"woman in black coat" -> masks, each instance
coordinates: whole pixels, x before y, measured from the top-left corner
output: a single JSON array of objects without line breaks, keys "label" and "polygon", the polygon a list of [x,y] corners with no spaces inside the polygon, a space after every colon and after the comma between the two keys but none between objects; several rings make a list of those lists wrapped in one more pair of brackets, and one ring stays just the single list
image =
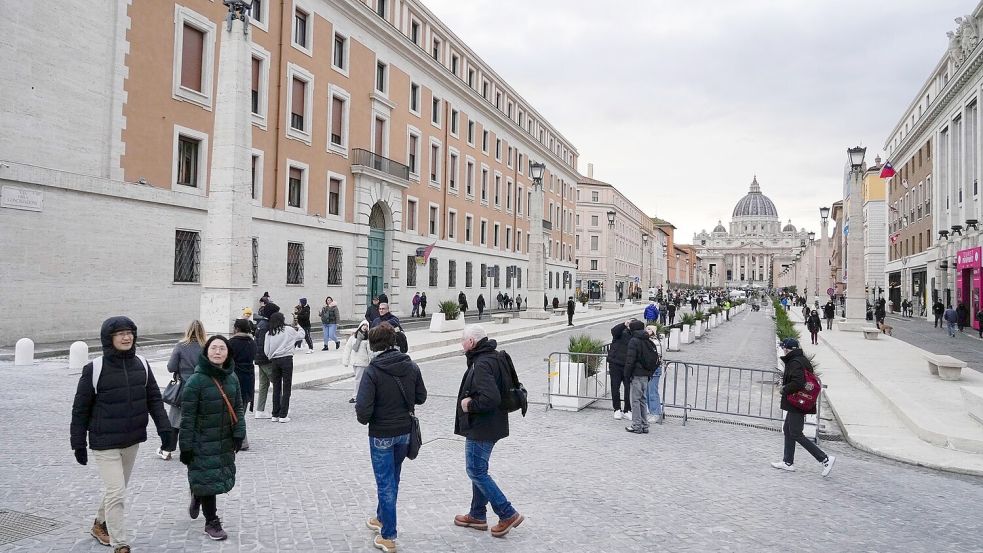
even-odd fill
[{"label": "woman in black coat", "polygon": [[[251,333],[251,322],[246,319],[237,319],[234,324],[234,334],[229,340],[230,354],[235,363],[234,371],[240,383],[240,393],[242,397],[244,408],[253,411],[255,384],[254,362],[256,358],[257,348],[256,342]],[[248,440],[245,440],[240,450],[249,450]]]},{"label": "woman in black coat", "polygon": [[806,322],[806,325],[811,335],[811,340],[814,345],[818,344],[818,334],[822,328],[822,323],[817,311],[812,310]]}]

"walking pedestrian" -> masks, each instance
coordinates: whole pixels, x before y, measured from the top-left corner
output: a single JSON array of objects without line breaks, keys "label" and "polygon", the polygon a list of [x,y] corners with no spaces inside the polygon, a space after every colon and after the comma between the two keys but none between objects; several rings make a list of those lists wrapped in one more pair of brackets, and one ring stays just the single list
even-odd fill
[{"label": "walking pedestrian", "polygon": [[382,323],[387,323],[395,329],[401,329],[401,322],[396,316],[391,313],[388,303],[380,303],[378,307],[379,315],[375,320],[371,321],[370,328],[373,328]]},{"label": "walking pedestrian", "polygon": [[[381,302],[378,296],[372,298],[371,304],[367,308],[364,316],[365,320],[372,321],[379,317],[379,306]],[[425,300],[421,299],[422,305],[425,305]]]},{"label": "walking pedestrian", "polygon": [[575,311],[575,303],[572,296],[569,296],[566,306],[568,322],[568,326],[573,326],[573,318]]},{"label": "walking pedestrian", "polygon": [[486,510],[489,503],[500,521],[490,529],[492,536],[502,538],[524,521],[524,517],[513,506],[488,472],[491,454],[498,441],[509,436],[508,412],[502,409],[502,392],[505,388],[504,368],[494,339],[488,338],[484,328],[479,325],[470,325],[464,328],[461,342],[467,361],[467,368],[463,375],[457,398],[454,433],[465,438],[465,456],[466,472],[472,484],[472,502],[467,514],[454,516],[454,524],[461,527],[467,527],[482,531],[488,529]]},{"label": "walking pedestrian", "polygon": [[811,340],[813,345],[818,345],[818,334],[822,328],[822,324],[817,311],[812,310],[806,322],[806,325],[811,335]]},{"label": "walking pedestrian", "polygon": [[299,303],[295,308],[294,314],[295,318],[295,325],[299,326],[304,332],[303,336],[295,342],[295,348],[301,348],[305,340],[309,349],[307,354],[313,354],[313,344],[311,336],[310,308],[306,298],[300,298]]},{"label": "walking pedestrian", "polygon": [[826,329],[831,331],[832,327],[832,323],[835,315],[835,306],[832,301],[832,298],[823,306],[823,311],[824,317],[826,321]]},{"label": "walking pedestrian", "polygon": [[188,468],[188,479],[192,495],[188,513],[192,519],[197,519],[200,511],[204,511],[205,519],[204,531],[211,540],[224,540],[228,538],[217,512],[217,495],[227,493],[234,487],[236,470],[235,457],[244,444],[246,433],[240,383],[234,372],[235,362],[232,356],[229,342],[224,336],[216,335],[208,339],[194,373],[182,393],[182,407],[183,411],[180,460]]},{"label": "walking pedestrian", "polygon": [[319,316],[322,322],[323,338],[323,346],[322,351],[327,351],[329,342],[334,342],[336,346],[336,350],[341,348],[341,343],[337,336],[337,327],[340,320],[340,315],[337,303],[329,295],[325,300],[325,306],[320,309]]},{"label": "walking pedestrian", "polygon": [[[173,374],[173,379],[185,383],[193,375],[204,344],[206,340],[203,325],[199,320],[194,320],[189,324],[184,336],[173,348],[167,366],[168,371]],[[157,456],[164,460],[170,460],[177,445],[179,430],[181,426],[181,407],[177,405],[170,405],[168,409],[168,416],[171,428],[176,429],[172,435],[172,443],[164,446],[156,452]],[[184,384],[182,384],[182,394]]]},{"label": "walking pedestrian", "polygon": [[420,306],[420,293],[417,291],[411,301],[412,307],[411,318],[419,316]]},{"label": "walking pedestrian", "polygon": [[463,291],[460,291],[458,297],[458,303],[461,315],[464,316],[469,308],[467,298]]},{"label": "walking pedestrian", "polygon": [[242,316],[239,318],[245,319],[249,323],[250,327],[250,333],[255,336],[257,328],[256,324],[253,320],[253,311],[250,307],[246,307],[242,309]]},{"label": "walking pedestrian", "polygon": [[674,323],[676,311],[676,307],[674,303],[670,303],[668,307],[668,314],[667,312],[668,319],[668,323],[671,327]]},{"label": "walking pedestrian", "polygon": [[[630,380],[625,378],[625,360],[628,344],[631,338],[630,324],[633,319],[620,323],[611,328],[612,337],[607,356],[608,369],[611,386],[611,395],[614,412],[613,417],[617,420],[625,419],[631,420],[632,416],[630,398]],[[621,394],[622,388],[624,393],[624,404],[622,408]]]},{"label": "walking pedestrian", "polygon": [[421,293],[420,306],[420,317],[426,317],[427,297],[425,292]]},{"label": "walking pedestrian", "polygon": [[633,408],[632,424],[626,427],[627,432],[641,434],[649,432],[648,407],[648,388],[650,379],[653,375],[659,363],[658,353],[647,332],[644,323],[633,319],[629,324],[628,329],[631,333],[631,338],[628,344],[625,359],[625,378],[631,382],[631,404]]},{"label": "walking pedestrian", "polygon": [[125,495],[140,443],[146,441],[148,418],[152,418],[163,445],[170,443],[171,429],[158,386],[146,360],[136,354],[137,327],[130,318],[119,316],[104,320],[99,333],[104,354],[83,367],[72,406],[70,440],[76,461],[81,465],[87,465],[89,446],[105,488],[90,534],[103,545],[113,547],[114,553],[130,553],[129,536],[125,524]]},{"label": "walking pedestrian", "polygon": [[293,371],[293,344],[299,338],[303,338],[303,330],[292,327],[286,325],[284,315],[278,312],[271,315],[269,323],[269,330],[264,343],[264,350],[271,363],[270,379],[273,387],[273,402],[271,418],[272,422],[288,423],[292,420],[288,417]]},{"label": "walking pedestrian", "polygon": [[500,311],[503,307],[503,295],[501,291],[499,291],[496,296],[497,306],[497,307]]},{"label": "walking pedestrian", "polygon": [[479,294],[478,298],[476,300],[476,305],[478,313],[478,320],[480,321],[482,317],[485,306],[485,301],[483,297],[483,294]]},{"label": "walking pedestrian", "polygon": [[516,311],[520,311],[522,308],[522,299],[521,294],[517,294],[515,300],[515,307]]},{"label": "walking pedestrian", "polygon": [[[244,413],[247,408],[251,411],[255,393],[255,379],[254,366],[257,350],[256,343],[249,331],[250,322],[245,319],[237,319],[233,325],[234,334],[229,340],[230,355],[234,362],[234,372],[239,381],[240,394],[241,394]],[[244,439],[241,450],[245,451],[249,449],[248,439]]]},{"label": "walking pedestrian", "polygon": [[363,376],[364,370],[370,363],[372,356],[370,350],[368,338],[369,322],[363,320],[358,326],[346,342],[342,352],[342,360],[343,366],[347,367],[351,370],[354,377],[353,392],[349,402],[355,403],[358,391],[359,385]]},{"label": "walking pedestrian", "polygon": [[932,310],[934,317],[934,323],[935,328],[939,328],[942,324],[942,319],[945,309],[945,307],[941,301],[942,300],[936,300],[933,304]]},{"label": "walking pedestrian", "polygon": [[813,367],[794,338],[787,338],[781,344],[784,354],[781,359],[785,365],[780,393],[781,397],[781,408],[787,412],[783,426],[784,440],[784,453],[782,461],[770,463],[774,468],[791,472],[795,471],[794,464],[795,444],[800,444],[818,461],[823,465],[822,473],[824,477],[829,475],[836,460],[835,456],[829,456],[803,434],[805,416],[816,412],[815,406],[805,412],[788,400],[787,396],[804,389],[806,385],[805,371],[813,372]]},{"label": "walking pedestrian", "polygon": [[376,354],[365,370],[356,399],[356,416],[359,424],[368,425],[369,447],[377,488],[377,507],[375,516],[367,521],[367,527],[379,533],[373,540],[373,546],[387,553],[396,552],[397,524],[396,506],[402,464],[407,454],[415,406],[424,404],[428,396],[420,369],[410,358],[396,348],[396,331],[387,323],[383,323],[369,330],[369,345]]},{"label": "walking pedestrian", "polygon": [[656,305],[654,300],[650,300],[649,305],[645,309],[643,313],[644,318],[647,323],[651,325],[656,323],[659,319],[660,313],[658,308]]},{"label": "walking pedestrian", "polygon": [[954,338],[956,335],[956,326],[958,319],[958,313],[948,304],[942,316],[946,324],[946,328],[949,336]]},{"label": "walking pedestrian", "polygon": [[956,309],[957,320],[957,324],[959,332],[962,332],[969,320],[969,312],[967,308],[964,303],[959,303]]},{"label": "walking pedestrian", "polygon": [[259,383],[257,387],[257,394],[254,418],[259,419],[270,419],[272,415],[265,410],[271,381],[272,369],[272,363],[265,353],[265,340],[269,330],[269,318],[274,313],[279,312],[279,307],[275,304],[260,298],[261,305],[255,318],[257,323],[256,338],[256,360]]}]

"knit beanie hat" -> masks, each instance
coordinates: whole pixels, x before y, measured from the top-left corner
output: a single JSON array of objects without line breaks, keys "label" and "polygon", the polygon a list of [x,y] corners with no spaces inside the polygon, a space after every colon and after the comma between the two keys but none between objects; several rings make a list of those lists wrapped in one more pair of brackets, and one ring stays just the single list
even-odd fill
[{"label": "knit beanie hat", "polygon": [[639,320],[632,320],[629,324],[629,330],[634,331],[638,331],[643,330],[645,326],[643,322]]}]

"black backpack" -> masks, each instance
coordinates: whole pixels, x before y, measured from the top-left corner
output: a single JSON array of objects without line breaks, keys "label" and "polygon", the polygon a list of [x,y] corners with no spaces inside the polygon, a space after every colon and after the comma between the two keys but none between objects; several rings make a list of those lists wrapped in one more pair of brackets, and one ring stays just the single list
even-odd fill
[{"label": "black backpack", "polygon": [[499,351],[498,353],[502,368],[504,389],[501,392],[501,407],[508,412],[512,412],[520,410],[523,417],[525,416],[528,408],[527,397],[527,391],[521,382],[519,382],[513,362],[509,354],[505,351]]}]

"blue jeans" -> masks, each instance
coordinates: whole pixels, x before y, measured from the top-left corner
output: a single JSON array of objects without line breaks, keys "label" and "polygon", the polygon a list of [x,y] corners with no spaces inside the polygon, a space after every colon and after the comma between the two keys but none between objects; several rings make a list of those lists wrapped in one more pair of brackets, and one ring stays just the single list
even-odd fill
[{"label": "blue jeans", "polygon": [[953,322],[946,321],[946,326],[948,334],[952,337],[955,337],[956,333],[956,324],[957,323]]},{"label": "blue jeans", "polygon": [[661,371],[660,371],[650,378],[648,386],[647,394],[648,410],[649,414],[658,416],[662,414],[662,407],[659,389]]},{"label": "blue jeans", "polygon": [[378,502],[377,506],[376,517],[382,524],[381,536],[385,539],[394,540],[397,535],[396,527],[397,523],[396,508],[401,469],[402,464],[406,456],[410,438],[409,433],[399,436],[384,438],[380,438],[369,436],[371,459],[377,486]]},{"label": "blue jeans", "polygon": [[323,341],[325,346],[327,346],[328,342],[339,342],[337,335],[337,323],[326,324],[322,323],[323,333]]},{"label": "blue jeans", "polygon": [[479,441],[467,439],[465,444],[466,470],[468,476],[471,480],[473,496],[469,516],[479,520],[486,520],[486,512],[487,504],[491,503],[492,509],[502,520],[514,515],[516,511],[492,478],[488,475],[489,461],[495,442],[491,441]]}]

